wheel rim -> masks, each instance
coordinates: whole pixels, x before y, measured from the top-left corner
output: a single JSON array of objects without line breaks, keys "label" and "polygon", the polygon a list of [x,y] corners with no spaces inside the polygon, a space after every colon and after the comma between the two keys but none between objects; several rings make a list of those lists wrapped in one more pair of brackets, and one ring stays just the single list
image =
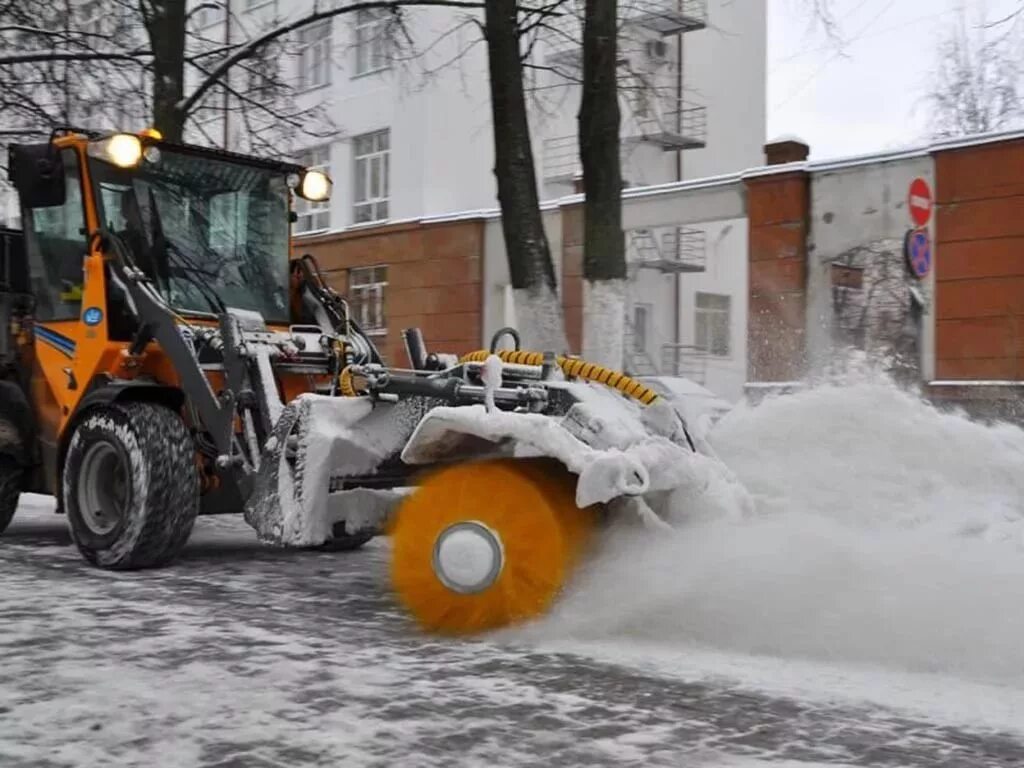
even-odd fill
[{"label": "wheel rim", "polygon": [[501,572],[504,564],[504,549],[499,535],[487,526],[477,521],[466,521],[451,525],[439,535],[434,546],[432,562],[434,572],[442,583],[451,590],[463,594],[472,594],[484,591],[494,584]]},{"label": "wheel rim", "polygon": [[541,617],[553,603],[585,548],[597,520],[597,508],[580,510],[575,503],[575,478],[555,461],[502,459],[451,465],[424,478],[402,504],[391,526],[391,581],[396,596],[424,630],[446,634],[473,634]]},{"label": "wheel rim", "polygon": [[78,477],[77,490],[78,509],[83,522],[90,531],[98,536],[107,535],[119,525],[125,515],[128,489],[126,469],[119,453],[110,443],[98,442],[89,447],[84,455]]}]

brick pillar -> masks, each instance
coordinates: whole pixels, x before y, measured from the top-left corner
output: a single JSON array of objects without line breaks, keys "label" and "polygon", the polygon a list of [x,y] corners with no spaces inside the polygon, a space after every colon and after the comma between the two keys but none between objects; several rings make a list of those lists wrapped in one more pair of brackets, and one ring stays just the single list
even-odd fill
[{"label": "brick pillar", "polygon": [[748,382],[781,382],[798,380],[804,375],[806,362],[807,246],[810,206],[810,176],[803,170],[756,176],[747,179],[747,202],[749,230]]},{"label": "brick pillar", "polygon": [[561,208],[562,236],[562,267],[561,272],[562,304],[568,344],[572,352],[579,353],[582,348],[583,302],[583,253],[584,249],[583,206],[578,204]]}]

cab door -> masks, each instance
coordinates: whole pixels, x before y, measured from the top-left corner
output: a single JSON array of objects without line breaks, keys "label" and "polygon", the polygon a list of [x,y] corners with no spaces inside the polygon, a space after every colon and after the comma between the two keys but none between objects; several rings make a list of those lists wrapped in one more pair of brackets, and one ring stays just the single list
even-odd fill
[{"label": "cab door", "polygon": [[22,359],[31,366],[30,390],[37,423],[37,435],[46,478],[54,491],[57,477],[57,448],[62,425],[79,397],[79,384],[74,373],[84,287],[84,265],[89,249],[79,157],[75,148],[59,149],[63,167],[64,195],[60,204],[39,204],[31,195],[21,194],[23,227],[30,285],[35,299],[31,325]]}]

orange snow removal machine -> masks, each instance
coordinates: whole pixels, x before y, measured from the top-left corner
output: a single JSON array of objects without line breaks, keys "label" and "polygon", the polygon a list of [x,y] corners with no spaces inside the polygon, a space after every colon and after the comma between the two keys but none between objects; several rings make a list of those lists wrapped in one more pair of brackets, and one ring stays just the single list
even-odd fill
[{"label": "orange snow removal machine", "polygon": [[[393,589],[422,628],[443,633],[476,632],[541,616],[557,597],[601,515],[632,510],[648,515],[681,483],[679,470],[696,451],[678,414],[637,380],[574,358],[520,351],[515,331],[502,330],[491,349],[460,358],[428,353],[417,329],[404,332],[410,366],[388,367],[339,294],[326,285],[312,257],[289,259],[293,199],[327,200],[332,183],[324,173],[292,164],[164,141],[156,131],[105,134],[63,127],[43,143],[11,146],[9,172],[20,199],[22,230],[0,231],[0,532],[11,522],[21,492],[53,494],[84,559],[104,569],[137,569],[168,565],[182,551],[198,514],[242,513],[262,541],[286,547],[355,549],[377,535],[389,533]],[[497,350],[497,342],[510,335],[516,349]]]}]

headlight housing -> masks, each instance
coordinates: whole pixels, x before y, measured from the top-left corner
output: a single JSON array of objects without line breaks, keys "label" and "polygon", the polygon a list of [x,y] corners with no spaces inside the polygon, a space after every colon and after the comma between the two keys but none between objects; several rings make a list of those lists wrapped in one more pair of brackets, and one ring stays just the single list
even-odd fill
[{"label": "headlight housing", "polygon": [[99,141],[90,143],[88,151],[90,155],[107,161],[121,168],[133,168],[139,165],[143,155],[143,146],[140,138],[136,135],[120,133],[112,135]]},{"label": "headlight housing", "polygon": [[332,191],[332,182],[328,175],[322,171],[314,169],[307,169],[303,174],[296,188],[297,194],[304,199],[316,202],[322,202],[329,199]]}]

